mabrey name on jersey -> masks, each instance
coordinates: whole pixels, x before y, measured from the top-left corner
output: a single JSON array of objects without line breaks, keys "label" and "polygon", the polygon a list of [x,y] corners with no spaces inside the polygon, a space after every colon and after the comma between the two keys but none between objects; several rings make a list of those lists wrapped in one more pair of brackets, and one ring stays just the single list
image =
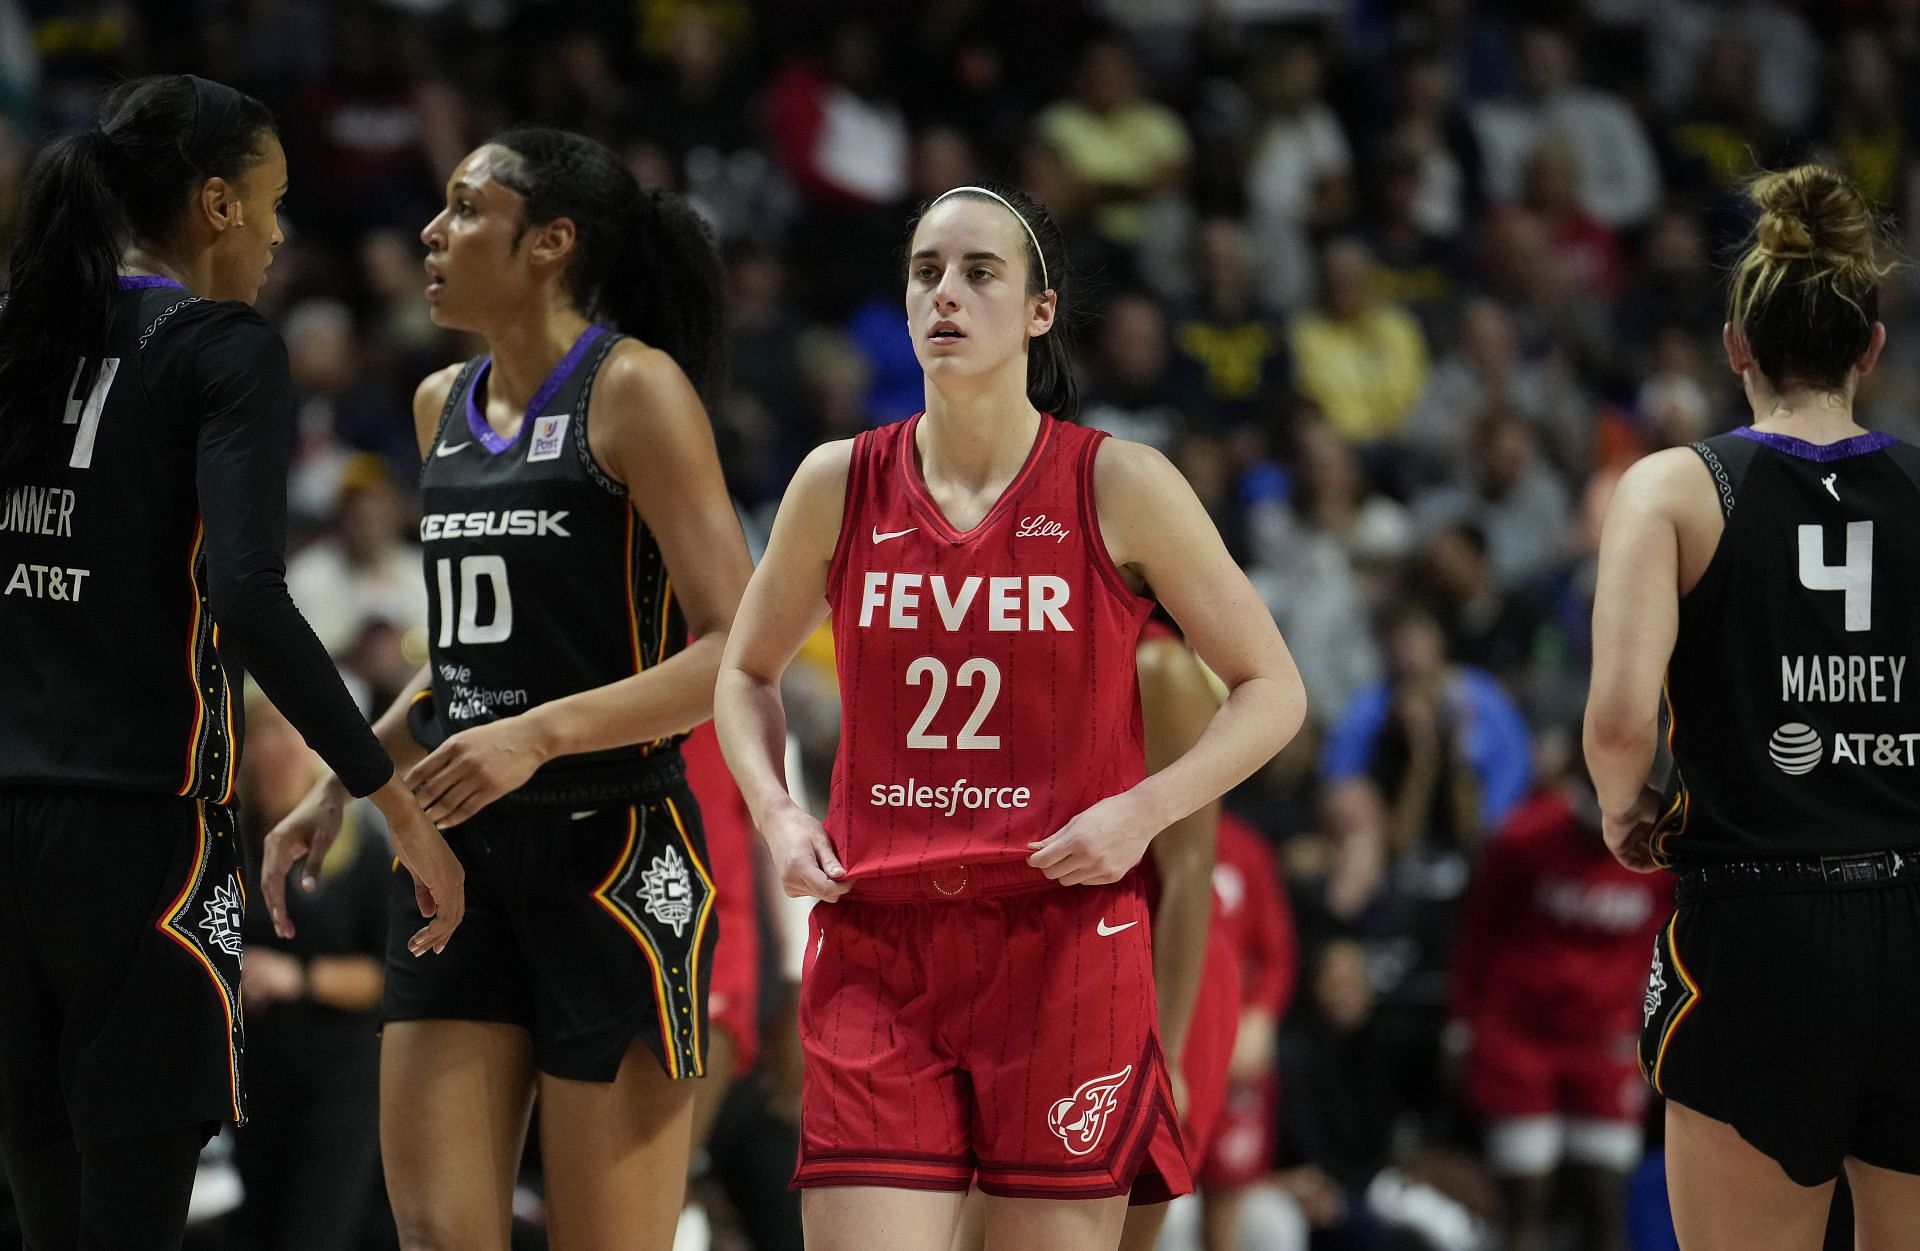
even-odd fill
[{"label": "mabrey name on jersey", "polygon": [[1902,698],[1904,669],[1908,658],[1903,656],[1819,655],[1781,656],[1781,699],[1788,703],[1899,703]]},{"label": "mabrey name on jersey", "polygon": [[508,536],[521,537],[572,537],[565,525],[569,510],[516,509],[512,510],[487,510],[457,513],[432,513],[422,518],[420,534],[422,540]]},{"label": "mabrey name on jersey", "polygon": [[20,486],[8,491],[0,505],[0,532],[15,532],[56,537],[70,537],[73,532],[71,523],[76,501],[76,493],[69,488]]}]

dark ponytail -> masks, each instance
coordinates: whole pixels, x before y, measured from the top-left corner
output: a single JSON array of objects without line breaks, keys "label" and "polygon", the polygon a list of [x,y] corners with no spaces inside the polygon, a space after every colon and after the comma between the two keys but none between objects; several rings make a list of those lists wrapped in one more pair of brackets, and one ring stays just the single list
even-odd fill
[{"label": "dark ponytail", "polygon": [[[68,388],[83,395],[98,371],[100,348],[106,341],[117,281],[123,218],[109,176],[104,135],[91,131],[55,140],[38,155],[28,174],[5,306],[0,315],[0,487],[10,487],[47,467],[54,435],[63,421]],[[86,356],[80,378],[75,378],[75,361]]]},{"label": "dark ponytail", "polygon": [[992,197],[996,196],[1012,207],[1028,228],[1020,231],[1028,271],[1027,288],[1029,296],[1038,296],[1050,288],[1054,291],[1055,317],[1049,332],[1028,344],[1027,392],[1029,402],[1038,410],[1065,421],[1077,421],[1081,404],[1072,368],[1073,329],[1079,312],[1069,297],[1077,293],[1077,280],[1070,268],[1065,237],[1044,204],[1024,192],[1006,185],[992,182],[977,184],[978,190],[962,188],[921,205],[910,221],[903,256],[911,252],[912,238],[926,212],[938,199],[966,198],[1006,208]]},{"label": "dark ponytail", "polygon": [[109,93],[96,128],[49,142],[30,166],[10,268],[8,294],[0,319],[0,487],[11,486],[49,467],[67,399],[90,388],[107,340],[122,249],[129,241],[163,243],[182,217],[194,189],[208,177],[236,178],[258,159],[262,136],[273,131],[272,115],[259,102],[220,84],[182,74],[130,80]]},{"label": "dark ponytail", "polygon": [[711,409],[719,402],[726,377],[725,291],[722,266],[709,229],[684,196],[642,189],[632,173],[607,146],[584,136],[549,128],[516,126],[491,141],[520,158],[495,176],[525,199],[525,226],[565,217],[575,224],[575,248],[564,281],[580,312],[671,355]]}]

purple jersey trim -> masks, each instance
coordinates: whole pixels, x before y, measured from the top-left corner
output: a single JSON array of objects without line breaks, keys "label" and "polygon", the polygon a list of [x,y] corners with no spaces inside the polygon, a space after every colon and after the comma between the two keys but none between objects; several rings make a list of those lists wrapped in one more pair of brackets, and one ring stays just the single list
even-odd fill
[{"label": "purple jersey trim", "polygon": [[484,357],[467,391],[466,409],[470,432],[490,454],[500,454],[516,444],[530,421],[541,414],[546,406],[565,383],[595,343],[609,331],[603,326],[589,325],[539,387],[525,412],[519,431],[511,438],[503,437],[492,429],[475,399],[491,367],[491,356]]},{"label": "purple jersey trim", "polygon": [[1898,444],[1897,438],[1883,432],[1870,432],[1823,445],[1813,443],[1791,436],[1770,432],[1761,432],[1748,426],[1732,431],[1736,435],[1772,448],[1800,459],[1823,463],[1840,460],[1884,450]]},{"label": "purple jersey trim", "polygon": [[185,289],[184,285],[170,278],[152,275],[121,275],[118,279],[118,286],[121,291],[128,291],[167,287]]}]

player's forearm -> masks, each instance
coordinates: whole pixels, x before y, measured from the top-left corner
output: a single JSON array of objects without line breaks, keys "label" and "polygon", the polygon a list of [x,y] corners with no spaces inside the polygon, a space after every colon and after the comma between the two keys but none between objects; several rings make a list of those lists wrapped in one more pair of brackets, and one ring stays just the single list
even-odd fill
[{"label": "player's forearm", "polygon": [[765,681],[737,668],[723,667],[714,689],[714,712],[717,736],[726,761],[757,828],[763,827],[766,814],[777,806],[793,802],[785,776],[787,719],[777,682]]},{"label": "player's forearm", "polygon": [[[430,687],[431,666],[423,666],[372,725],[374,736],[394,762],[396,778],[425,756],[425,751],[413,737],[407,725],[408,710],[419,694]],[[335,773],[327,772],[317,784],[331,794],[336,801],[343,804],[351,797],[345,785]]]},{"label": "player's forearm", "polygon": [[1642,717],[1611,709],[1599,699],[1589,704],[1584,733],[1585,756],[1603,813],[1619,818],[1630,811],[1648,782],[1656,752],[1658,736],[1657,716]]},{"label": "player's forearm", "polygon": [[1194,746],[1163,770],[1152,774],[1130,792],[1163,828],[1191,814],[1238,785],[1285,747],[1298,731],[1305,717],[1305,695],[1297,682],[1287,684],[1270,677],[1252,677],[1235,686]]},{"label": "player's forearm", "polygon": [[726,638],[723,631],[701,635],[668,660],[631,677],[539,705],[524,713],[547,759],[646,743],[691,729],[712,717],[715,679]]}]

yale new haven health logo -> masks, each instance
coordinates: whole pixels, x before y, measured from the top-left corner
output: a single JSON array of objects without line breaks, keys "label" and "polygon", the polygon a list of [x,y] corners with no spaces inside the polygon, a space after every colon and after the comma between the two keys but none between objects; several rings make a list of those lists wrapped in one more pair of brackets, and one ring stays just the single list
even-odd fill
[{"label": "yale new haven health logo", "polygon": [[1768,748],[1771,759],[1785,773],[1795,776],[1803,775],[1814,769],[1823,760],[1824,748],[1820,734],[1810,726],[1797,722],[1790,722],[1780,726],[1770,738]]}]

